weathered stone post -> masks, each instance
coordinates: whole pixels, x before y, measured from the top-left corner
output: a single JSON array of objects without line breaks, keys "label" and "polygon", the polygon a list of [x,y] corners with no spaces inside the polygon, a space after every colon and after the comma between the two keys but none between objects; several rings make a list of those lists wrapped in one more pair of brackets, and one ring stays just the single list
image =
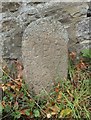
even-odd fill
[{"label": "weathered stone post", "polygon": [[50,91],[55,82],[57,82],[66,77],[67,77],[67,73],[68,57],[68,52],[67,46],[68,40],[68,36],[67,32],[64,28],[61,23],[51,18],[42,18],[30,24],[26,29],[23,35],[22,44],[22,56],[24,68],[24,74],[26,82],[29,86],[30,90],[32,90],[37,94],[41,92],[44,88],[48,93]]}]

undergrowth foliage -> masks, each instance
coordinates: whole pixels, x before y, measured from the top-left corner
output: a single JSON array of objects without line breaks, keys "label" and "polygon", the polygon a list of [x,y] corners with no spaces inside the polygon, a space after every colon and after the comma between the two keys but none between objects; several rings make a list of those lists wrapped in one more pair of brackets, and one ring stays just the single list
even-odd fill
[{"label": "undergrowth foliage", "polygon": [[0,88],[2,91],[2,99],[0,105],[0,111],[2,114],[2,120],[32,120],[47,118],[45,119],[51,118],[55,119],[62,118],[69,118],[70,120],[74,118],[78,119],[79,118],[86,118],[90,120],[90,114],[91,110],[90,101],[90,82],[91,72],[90,74],[91,67],[91,63],[89,59],[91,58],[91,55],[88,50],[83,50],[85,51],[82,51],[80,56],[78,60],[75,52],[73,52],[69,53],[69,61],[68,76],[67,80],[60,80],[60,81],[57,85],[53,86],[53,90],[50,93],[44,92],[44,96],[41,100],[41,95],[39,95],[33,96],[28,89],[28,88],[23,79],[22,75],[23,68],[22,64],[18,61],[14,61],[14,67],[16,72],[14,74],[10,74],[12,73],[8,68],[7,66],[3,66],[3,68],[1,69],[3,73],[2,79],[2,83],[0,84]]}]

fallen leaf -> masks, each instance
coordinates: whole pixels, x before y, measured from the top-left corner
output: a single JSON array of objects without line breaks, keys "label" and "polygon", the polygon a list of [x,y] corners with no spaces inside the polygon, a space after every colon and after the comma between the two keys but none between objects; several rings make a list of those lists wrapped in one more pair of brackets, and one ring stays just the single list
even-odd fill
[{"label": "fallen leaf", "polygon": [[10,82],[6,84],[6,86],[11,87],[12,85],[12,83]]},{"label": "fallen leaf", "polygon": [[76,52],[72,52],[69,54],[71,59],[74,60],[76,57]]},{"label": "fallen leaf", "polygon": [[22,110],[19,112],[23,115],[25,115],[25,110]]},{"label": "fallen leaf", "polygon": [[59,88],[55,88],[55,92],[59,92]]},{"label": "fallen leaf", "polygon": [[62,97],[62,92],[60,91],[57,98],[57,100],[59,103]]},{"label": "fallen leaf", "polygon": [[[26,111],[28,111],[31,109],[24,109],[19,112],[23,115],[26,115]],[[30,111],[30,115],[32,115],[34,114]]]},{"label": "fallen leaf", "polygon": [[5,101],[2,101],[1,103],[4,108],[6,106]]},{"label": "fallen leaf", "polygon": [[63,110],[60,112],[60,118],[64,117],[70,114],[72,111],[70,108],[67,108]]},{"label": "fallen leaf", "polygon": [[80,61],[76,66],[77,71],[78,70],[82,70],[87,68],[87,66],[81,59]]},{"label": "fallen leaf", "polygon": [[14,91],[16,87],[17,86],[13,85],[11,87]]},{"label": "fallen leaf", "polygon": [[7,90],[7,86],[3,85],[2,87],[3,91]]},{"label": "fallen leaf", "polygon": [[20,90],[20,88],[16,88],[15,90],[19,92]]},{"label": "fallen leaf", "polygon": [[58,113],[60,109],[57,105],[55,105],[51,107],[48,108],[51,110],[51,114],[54,115]]}]

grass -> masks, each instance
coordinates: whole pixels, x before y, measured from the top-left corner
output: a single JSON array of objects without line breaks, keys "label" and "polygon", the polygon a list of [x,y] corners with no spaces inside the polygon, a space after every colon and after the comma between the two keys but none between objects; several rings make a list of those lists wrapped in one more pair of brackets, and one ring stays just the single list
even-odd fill
[{"label": "grass", "polygon": [[60,78],[60,82],[56,84],[50,92],[51,93],[47,93],[44,89],[44,92],[41,94],[44,95],[42,99],[40,95],[33,96],[28,89],[28,88],[21,76],[22,68],[20,64],[18,64],[16,66],[16,71],[19,71],[15,73],[17,75],[10,75],[11,72],[6,65],[5,67],[4,65],[3,69],[1,69],[3,73],[2,80],[0,87],[2,91],[2,98],[0,106],[0,112],[2,113],[2,117],[1,120],[27,120],[46,119],[50,119],[48,118],[54,119],[69,118],[70,120],[75,118],[76,119],[81,119],[85,118],[88,120],[90,120],[90,115],[91,111],[90,100],[91,97],[90,92],[90,79],[91,75],[90,72],[91,68],[91,64],[89,60],[89,55],[87,51],[86,50],[84,54],[83,50],[80,57],[77,61],[75,52],[70,53],[69,56],[69,63],[68,76],[67,80],[61,80]]}]

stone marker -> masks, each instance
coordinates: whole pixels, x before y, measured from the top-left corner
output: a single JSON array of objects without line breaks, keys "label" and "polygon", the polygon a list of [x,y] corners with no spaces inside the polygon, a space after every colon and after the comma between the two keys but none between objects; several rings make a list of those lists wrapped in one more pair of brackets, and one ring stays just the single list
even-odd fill
[{"label": "stone marker", "polygon": [[50,87],[54,85],[54,83],[58,81],[57,78],[61,78],[58,80],[60,80],[67,76],[67,58],[68,60],[67,46],[68,38],[67,33],[60,22],[56,21],[51,18],[42,18],[30,24],[26,29],[23,35],[22,46],[22,56],[24,67],[24,72],[26,83],[29,85],[30,89],[31,91],[31,89],[37,94],[41,92],[44,88],[47,92],[53,87]]}]

